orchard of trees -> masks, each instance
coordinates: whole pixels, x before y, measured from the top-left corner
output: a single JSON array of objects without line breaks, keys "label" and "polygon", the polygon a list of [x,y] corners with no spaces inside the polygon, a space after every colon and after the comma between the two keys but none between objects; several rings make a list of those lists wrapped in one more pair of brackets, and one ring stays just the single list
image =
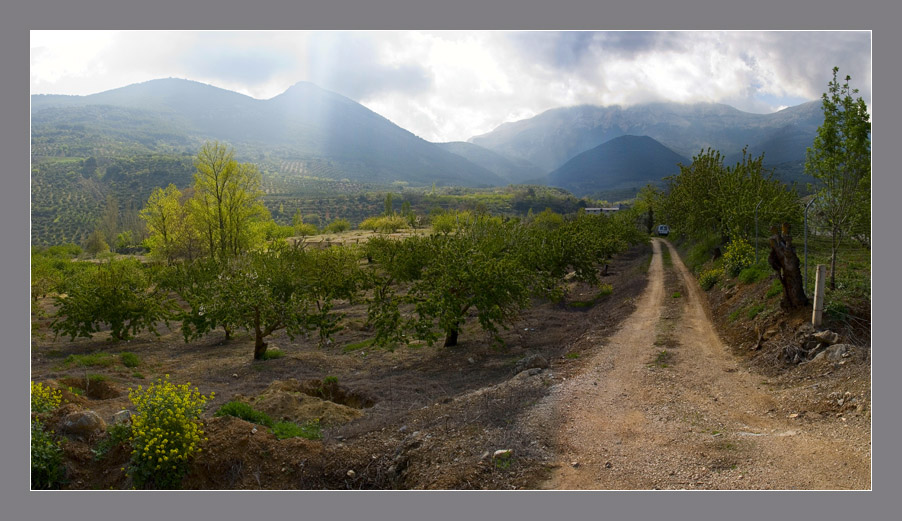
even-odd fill
[{"label": "orchard of trees", "polygon": [[[254,359],[265,358],[268,337],[280,330],[292,337],[313,334],[323,346],[342,328],[342,305],[364,304],[376,344],[387,347],[416,340],[455,346],[467,320],[475,320],[484,331],[496,335],[536,298],[561,298],[565,276],[572,272],[581,280],[597,284],[601,265],[614,254],[645,239],[631,211],[610,217],[578,213],[568,218],[547,210],[523,221],[474,212],[446,213],[430,234],[398,238],[379,235],[364,244],[312,249],[283,239],[306,226],[299,214],[286,231],[272,221],[261,203],[260,174],[253,165],[236,163],[233,151],[221,143],[208,143],[197,153],[195,185],[181,192],[173,185],[155,190],[139,214],[146,224],[152,263],[144,265],[134,259],[110,259],[97,263],[68,263],[73,252],[57,252],[57,257],[34,256],[33,293],[46,294],[54,290],[58,310],[51,329],[70,338],[87,337],[107,326],[114,340],[126,339],[144,330],[155,332],[158,322],[178,322],[186,342],[221,329],[228,339],[241,330],[254,337]],[[408,225],[415,217],[408,206],[396,215],[387,196],[383,219],[396,218]],[[345,220],[334,226],[338,232],[350,225]]]}]

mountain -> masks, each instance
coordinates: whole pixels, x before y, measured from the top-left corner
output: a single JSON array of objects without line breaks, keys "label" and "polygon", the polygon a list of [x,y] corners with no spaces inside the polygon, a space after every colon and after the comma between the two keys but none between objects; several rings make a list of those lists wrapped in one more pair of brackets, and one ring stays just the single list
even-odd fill
[{"label": "mountain", "polygon": [[710,146],[728,157],[734,157],[746,146],[754,153],[764,152],[766,165],[804,160],[805,150],[812,142],[823,117],[819,101],[813,101],[770,114],[756,114],[744,112],[723,104],[701,103],[694,104],[650,103],[625,108],[618,106],[603,107],[587,105],[552,109],[529,119],[504,124],[489,133],[473,137],[468,141],[508,156],[523,158],[542,168],[554,170],[576,155],[622,135],[642,135],[651,137],[682,156],[691,157]]},{"label": "mountain", "polygon": [[688,164],[690,160],[676,153],[651,137],[626,135],[613,139],[574,157],[547,176],[547,185],[566,189],[578,196],[583,196],[602,192],[638,188],[650,182],[656,182],[667,176],[679,173],[678,163]]},{"label": "mountain", "polygon": [[487,169],[512,184],[520,184],[535,181],[545,176],[548,172],[541,169],[524,159],[507,157],[477,145],[466,142],[448,142],[446,143],[437,143],[437,145],[447,151],[460,156],[475,164]]},{"label": "mountain", "polygon": [[506,184],[506,180],[489,171],[416,136],[348,98],[303,82],[268,100],[261,100],[194,81],[175,79],[159,79],[87,96],[32,96],[33,156],[99,156],[120,152],[190,152],[205,140],[216,139],[230,143],[239,155],[248,159],[271,158],[276,165],[284,161],[299,162],[305,171],[315,171],[323,177],[378,183],[401,182],[418,185],[436,184],[473,186]]}]

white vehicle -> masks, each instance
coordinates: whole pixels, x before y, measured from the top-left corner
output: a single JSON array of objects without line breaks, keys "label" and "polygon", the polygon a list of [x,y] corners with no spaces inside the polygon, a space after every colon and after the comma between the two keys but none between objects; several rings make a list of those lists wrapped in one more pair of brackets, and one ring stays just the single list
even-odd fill
[{"label": "white vehicle", "polygon": [[667,225],[662,224],[657,227],[657,234],[660,236],[667,236],[669,233],[669,229],[668,225]]}]

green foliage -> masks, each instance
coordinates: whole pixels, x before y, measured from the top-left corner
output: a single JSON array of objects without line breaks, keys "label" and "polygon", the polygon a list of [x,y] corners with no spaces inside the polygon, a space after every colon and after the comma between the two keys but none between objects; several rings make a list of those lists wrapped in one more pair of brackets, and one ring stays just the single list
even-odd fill
[{"label": "green foliage", "polygon": [[116,447],[122,444],[128,443],[131,437],[131,425],[123,422],[114,424],[107,430],[106,436],[99,441],[97,447],[91,450],[94,452],[95,458],[99,460],[104,458],[108,453]]},{"label": "green foliage", "polygon": [[272,431],[278,440],[299,437],[311,440],[318,440],[322,439],[322,428],[318,419],[313,419],[301,425],[294,422],[283,421],[279,422],[272,426]]},{"label": "green foliage", "polygon": [[110,260],[92,268],[81,271],[63,284],[64,295],[54,297],[58,307],[57,316],[50,326],[58,336],[61,332],[73,339],[77,337],[90,337],[104,325],[109,325],[112,340],[125,340],[143,330],[147,330],[156,334],[156,323],[169,320],[175,307],[174,302],[154,285],[137,260]]},{"label": "green foliage", "polygon": [[783,287],[778,277],[772,283],[764,296],[769,299],[775,296],[779,295],[783,293]]},{"label": "green foliage", "polygon": [[699,277],[699,284],[702,289],[706,291],[710,290],[719,280],[723,272],[719,269],[710,269],[703,272]]},{"label": "green foliage", "polygon": [[346,219],[336,219],[327,225],[323,230],[327,233],[332,233],[336,234],[344,232],[350,230],[351,226],[350,222]]},{"label": "green foliage", "polygon": [[177,488],[188,469],[190,459],[202,450],[200,446],[205,439],[200,417],[207,400],[213,398],[213,393],[208,397],[203,396],[196,388],[190,389],[190,383],[179,385],[172,384],[167,376],[159,379],[145,390],[140,386],[129,391],[129,398],[136,408],[136,413],[132,418],[132,430],[130,439],[132,454],[129,471],[136,486],[154,485],[158,488]]},{"label": "green foliage", "polygon": [[767,279],[774,271],[769,266],[761,264],[750,266],[741,270],[738,276],[739,281],[745,284],[754,284]]},{"label": "green foliage", "polygon": [[46,430],[40,420],[32,420],[31,425],[31,489],[51,489],[58,485],[65,475],[65,468],[62,462],[63,452],[59,442],[54,439],[53,432]]},{"label": "green foliage", "polygon": [[765,303],[758,303],[750,306],[746,312],[746,315],[749,320],[753,319],[765,309]]},{"label": "green foliage", "polygon": [[67,356],[63,363],[67,366],[75,365],[82,367],[111,367],[115,362],[115,358],[111,354],[103,352],[96,352],[81,355],[77,354],[74,354]]},{"label": "green foliage", "polygon": [[678,298],[682,297],[681,293],[679,291],[672,293],[672,298]]},{"label": "green foliage", "polygon": [[110,248],[101,230],[97,229],[89,236],[85,244],[85,251],[91,255],[96,256],[102,253],[109,252]]},{"label": "green foliage", "polygon": [[730,277],[736,277],[742,270],[751,266],[754,261],[754,249],[748,242],[743,239],[734,239],[725,247],[723,255],[723,265],[725,274]]},{"label": "green foliage", "polygon": [[135,354],[130,352],[123,352],[119,355],[121,361],[125,367],[134,368],[140,365],[141,361],[139,357]]},{"label": "green foliage", "polygon": [[763,155],[756,158],[750,157],[744,149],[742,160],[732,167],[723,165],[724,157],[712,148],[695,156],[690,166],[680,165],[680,174],[667,178],[668,186],[666,195],[662,201],[662,213],[669,224],[697,240],[714,233],[723,239],[749,238],[754,235],[756,208],[759,223],[797,222],[801,212],[797,194],[774,177],[773,172],[763,172]]},{"label": "green foliage", "polygon": [[31,412],[38,413],[50,412],[60,406],[61,400],[61,391],[52,388],[41,383],[36,383],[31,381]]},{"label": "green foliage", "polygon": [[830,287],[836,289],[837,254],[842,238],[851,235],[864,237],[866,244],[870,243],[871,150],[870,145],[871,124],[866,104],[861,97],[852,98],[858,91],[849,85],[850,76],[846,76],[844,83],[840,85],[837,76],[839,68],[833,67],[833,78],[828,85],[828,91],[822,95],[824,122],[819,128],[812,147],[807,150],[805,172],[818,180],[815,219],[828,229],[832,243],[831,254]]},{"label": "green foliage", "polygon": [[274,422],[270,416],[260,411],[255,410],[249,405],[243,402],[234,401],[230,401],[219,408],[214,414],[215,417],[231,416],[239,418],[252,423],[263,425],[267,427],[273,427]]},{"label": "green foliage", "polygon": [[267,360],[278,359],[284,357],[284,352],[280,350],[268,350],[262,355],[262,360],[266,361]]}]

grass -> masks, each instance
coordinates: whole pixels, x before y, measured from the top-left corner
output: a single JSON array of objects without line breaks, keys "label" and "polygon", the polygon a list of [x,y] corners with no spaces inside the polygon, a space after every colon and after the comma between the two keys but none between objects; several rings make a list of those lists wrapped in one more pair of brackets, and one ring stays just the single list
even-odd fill
[{"label": "grass", "polygon": [[772,283],[770,287],[766,292],[765,297],[769,299],[774,297],[783,293],[783,288],[782,284],[779,279],[775,279]]},{"label": "grass", "polygon": [[110,367],[117,361],[110,353],[89,353],[91,354],[79,355],[69,355],[63,362],[66,367],[74,365],[84,367]]},{"label": "grass", "polygon": [[670,249],[665,246],[661,248],[662,260],[664,268],[669,268],[673,266],[673,262],[671,256]]},{"label": "grass", "polygon": [[372,346],[375,342],[375,338],[371,338],[365,340],[349,344],[348,344],[343,348],[343,352],[351,352]]},{"label": "grass", "polygon": [[598,303],[598,301],[612,294],[613,292],[613,287],[609,284],[603,284],[599,286],[600,290],[592,299],[584,301],[573,301],[568,304],[572,307],[585,308],[591,307]]},{"label": "grass", "polygon": [[107,377],[105,375],[97,374],[91,374],[87,375],[87,380],[89,384],[95,383],[99,383],[107,380]]},{"label": "grass", "polygon": [[759,303],[749,307],[746,313],[746,317],[750,320],[754,319],[757,315],[763,311],[765,307],[765,303]]},{"label": "grass", "polygon": [[741,309],[737,309],[732,312],[728,315],[728,321],[733,322],[737,320],[741,314],[742,310]]},{"label": "grass", "polygon": [[682,296],[680,292],[678,291],[677,291],[672,294],[672,298],[680,298]]},{"label": "grass", "polygon": [[278,440],[299,437],[310,440],[318,440],[322,439],[322,428],[318,420],[314,419],[303,424],[299,424],[285,421],[277,423],[272,426],[272,431]]},{"label": "grass", "polygon": [[274,425],[273,419],[265,413],[256,410],[246,403],[235,401],[231,401],[221,406],[213,415],[217,417],[228,416],[233,416],[249,422],[270,427]]},{"label": "grass", "polygon": [[741,270],[738,276],[739,281],[745,284],[754,284],[767,279],[773,271],[769,266],[762,264],[757,264]]},{"label": "grass", "polygon": [[130,352],[123,352],[119,354],[120,360],[125,367],[130,368],[134,368],[140,365],[141,361],[139,357],[135,354]]},{"label": "grass", "polygon": [[570,359],[576,359],[580,358],[580,354],[576,352],[570,352],[565,355],[565,358]]},{"label": "grass", "polygon": [[284,352],[280,350],[269,350],[265,351],[262,358],[264,361],[269,360],[282,358],[284,356]]}]

